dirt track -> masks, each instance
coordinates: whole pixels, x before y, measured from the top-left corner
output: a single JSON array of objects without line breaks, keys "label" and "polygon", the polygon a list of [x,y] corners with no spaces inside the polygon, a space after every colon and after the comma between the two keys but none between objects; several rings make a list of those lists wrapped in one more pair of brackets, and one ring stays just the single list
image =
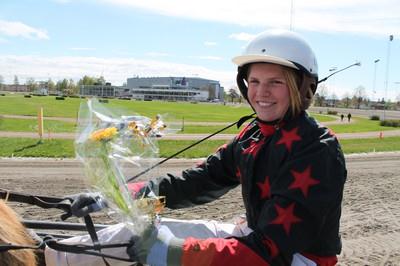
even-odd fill
[{"label": "dirt track", "polygon": [[[345,191],[341,230],[343,239],[343,251],[340,257],[340,265],[400,265],[400,192],[400,153],[386,153],[382,154],[356,155],[347,156],[347,164],[349,173]],[[0,159],[0,168],[1,188],[32,194],[59,196],[81,192],[85,187],[81,170],[78,162],[74,160],[21,159]],[[190,209],[174,211],[166,210],[162,216],[190,219],[211,219],[229,221],[236,216],[243,213],[243,207],[239,189],[235,189],[216,202]],[[26,219],[59,220],[59,212],[51,210],[45,210],[34,207],[12,203],[17,211]],[[193,165],[195,161],[186,161],[174,160],[163,168],[149,174],[154,175],[161,174],[167,171],[177,173],[181,169]],[[94,221],[100,223],[112,223],[114,222],[104,215],[97,215]]]}]

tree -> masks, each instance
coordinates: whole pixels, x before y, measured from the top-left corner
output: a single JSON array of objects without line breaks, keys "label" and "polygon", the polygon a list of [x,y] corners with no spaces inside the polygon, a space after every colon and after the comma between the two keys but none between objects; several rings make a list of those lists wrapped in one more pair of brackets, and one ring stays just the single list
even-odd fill
[{"label": "tree", "polygon": [[62,93],[63,94],[65,94],[68,87],[68,80],[64,78],[62,81],[58,81],[56,86],[57,90],[58,91]]},{"label": "tree", "polygon": [[2,75],[0,75],[0,90],[4,89],[3,88],[4,79]]},{"label": "tree", "polygon": [[343,104],[344,102],[344,107],[348,108],[350,104],[351,100],[349,93],[345,93],[342,99]]},{"label": "tree", "polygon": [[32,77],[30,78],[28,78],[26,82],[27,88],[29,92],[34,92],[37,88],[38,87],[36,82],[34,78]]},{"label": "tree", "polygon": [[360,106],[364,99],[366,99],[366,89],[362,86],[358,86],[354,91],[354,96],[353,98],[356,104],[357,109],[360,109]]},{"label": "tree", "polygon": [[85,75],[85,76],[78,81],[78,84],[79,86],[84,85],[95,85],[97,81],[97,79],[96,78]]},{"label": "tree", "polygon": [[237,90],[237,87],[235,86],[233,87],[231,87],[230,91],[229,89],[229,94],[228,94],[231,99],[232,104],[234,101],[234,99],[238,99],[240,96],[240,95]]},{"label": "tree", "polygon": [[50,92],[54,92],[56,89],[56,84],[54,82],[50,77],[47,82],[48,91]]},{"label": "tree", "polygon": [[77,85],[75,85],[75,83],[73,79],[69,79],[68,84],[67,82],[67,87],[65,91],[66,94],[68,95],[72,95],[77,94]]},{"label": "tree", "polygon": [[397,102],[397,106],[400,107],[400,94],[398,94],[396,98]]},{"label": "tree", "polygon": [[17,76],[15,74],[14,79],[14,83],[13,84],[17,86],[18,84],[19,86],[19,80]]},{"label": "tree", "polygon": [[106,81],[104,77],[103,76],[99,76],[101,77],[97,78],[97,82],[96,80],[97,85],[105,85],[106,83]]},{"label": "tree", "polygon": [[328,95],[328,89],[326,85],[325,84],[321,84],[323,85],[320,85],[317,91],[319,91],[315,94],[314,98],[314,102],[316,106],[323,106],[326,99]]},{"label": "tree", "polygon": [[338,99],[338,96],[334,93],[332,93],[330,97],[333,107],[336,107],[336,103]]}]

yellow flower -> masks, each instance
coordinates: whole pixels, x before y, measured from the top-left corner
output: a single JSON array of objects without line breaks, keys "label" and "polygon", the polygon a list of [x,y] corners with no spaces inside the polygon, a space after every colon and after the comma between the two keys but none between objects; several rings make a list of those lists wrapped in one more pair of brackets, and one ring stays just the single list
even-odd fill
[{"label": "yellow flower", "polygon": [[118,133],[118,131],[116,127],[111,127],[109,128],[101,129],[96,131],[91,134],[90,138],[92,141],[96,141],[109,140]]}]

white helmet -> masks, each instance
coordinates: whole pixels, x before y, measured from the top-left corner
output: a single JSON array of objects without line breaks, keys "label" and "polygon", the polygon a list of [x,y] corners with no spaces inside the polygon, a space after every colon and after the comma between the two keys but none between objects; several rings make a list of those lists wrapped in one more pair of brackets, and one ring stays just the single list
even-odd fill
[{"label": "white helmet", "polygon": [[[318,81],[318,70],[317,61],[313,51],[304,39],[294,32],[283,30],[272,30],[263,32],[254,38],[247,46],[243,54],[239,56],[234,57],[232,61],[238,66],[237,82],[240,90],[244,97],[247,99],[247,87],[243,81],[247,78],[247,67],[252,63],[262,62],[276,64],[295,69],[299,71],[302,75],[302,84],[299,84],[301,95],[307,97],[305,90],[303,94],[301,90],[311,88],[313,94],[315,93]],[[307,84],[303,84],[305,80],[307,80]],[[310,100],[308,99],[308,105]]]}]

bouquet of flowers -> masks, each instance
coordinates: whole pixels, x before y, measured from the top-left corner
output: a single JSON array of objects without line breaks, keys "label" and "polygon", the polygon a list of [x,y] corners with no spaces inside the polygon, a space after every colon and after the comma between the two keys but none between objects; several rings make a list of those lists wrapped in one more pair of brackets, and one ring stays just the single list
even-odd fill
[{"label": "bouquet of flowers", "polygon": [[152,119],[138,115],[127,116],[114,114],[95,99],[90,99],[85,103],[81,104],[78,120],[78,134],[75,143],[77,156],[83,163],[87,183],[93,191],[100,192],[107,201],[109,207],[122,217],[124,221],[133,226],[136,232],[142,232],[150,223],[154,223],[155,219],[164,206],[163,198],[159,197],[133,199],[127,187],[126,180],[123,167],[127,164],[141,170],[146,160],[153,159],[158,155],[158,149],[155,139],[172,130],[167,128],[162,116],[158,115]]}]

